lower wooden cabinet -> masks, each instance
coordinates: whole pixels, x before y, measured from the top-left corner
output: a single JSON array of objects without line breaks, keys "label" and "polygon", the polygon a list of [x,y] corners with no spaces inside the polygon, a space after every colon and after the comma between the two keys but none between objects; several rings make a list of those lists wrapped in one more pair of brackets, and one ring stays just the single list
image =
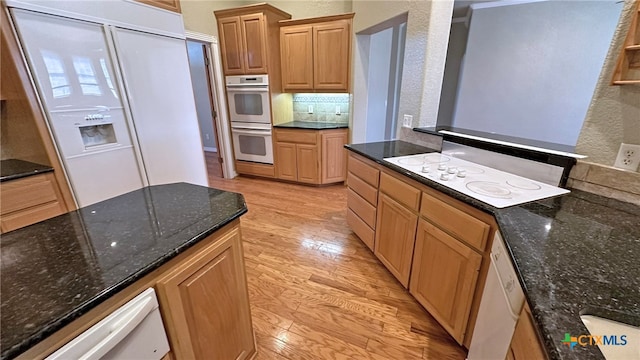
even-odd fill
[{"label": "lower wooden cabinet", "polygon": [[413,212],[383,193],[380,193],[378,201],[376,228],[375,236],[374,253],[378,258],[387,268],[400,282],[405,288],[408,287],[414,248],[418,215]]},{"label": "lower wooden cabinet", "polygon": [[7,232],[66,213],[66,208],[55,177],[53,173],[46,173],[13,180],[2,182],[0,189],[0,196],[2,200],[0,204],[0,228],[1,232]]},{"label": "lower wooden cabinet", "polygon": [[316,184],[320,184],[320,160],[318,154],[318,148],[316,145],[298,144],[296,148],[297,181],[305,183]]},{"label": "lower wooden cabinet", "polygon": [[168,334],[173,357],[177,359],[247,359],[255,354],[255,350],[239,228],[234,228],[218,240],[212,243],[196,255],[178,266],[158,281],[156,287],[164,320]]},{"label": "lower wooden cabinet", "polygon": [[293,129],[281,129],[275,128],[275,161],[277,178],[284,180],[313,184],[327,184],[346,181],[346,151],[344,147],[347,141],[347,129],[317,130]]},{"label": "lower wooden cabinet", "polygon": [[526,303],[521,312],[516,326],[507,357],[508,360],[540,359],[541,360],[547,359],[546,353],[534,327],[532,316]]},{"label": "lower wooden cabinet", "polygon": [[483,257],[470,248],[428,222],[421,219],[418,226],[412,270],[411,280],[409,288],[410,292],[429,312],[454,338],[461,345],[464,339],[481,263]]}]

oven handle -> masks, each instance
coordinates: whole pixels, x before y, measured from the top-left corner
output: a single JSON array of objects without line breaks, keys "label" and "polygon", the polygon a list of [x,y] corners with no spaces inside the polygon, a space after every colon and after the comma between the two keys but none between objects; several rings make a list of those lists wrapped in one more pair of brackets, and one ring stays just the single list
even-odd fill
[{"label": "oven handle", "polygon": [[248,87],[244,86],[240,87],[235,87],[227,85],[227,92],[231,93],[232,92],[267,92],[269,91],[268,86],[262,86]]},{"label": "oven handle", "polygon": [[232,128],[232,133],[251,135],[267,135],[271,136],[271,130],[269,129],[258,129],[238,128]]}]

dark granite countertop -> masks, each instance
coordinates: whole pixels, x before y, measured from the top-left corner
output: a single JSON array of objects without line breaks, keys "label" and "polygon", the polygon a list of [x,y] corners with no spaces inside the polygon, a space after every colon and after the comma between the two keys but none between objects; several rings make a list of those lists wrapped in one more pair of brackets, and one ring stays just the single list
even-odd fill
[{"label": "dark granite countertop", "polygon": [[248,211],[242,195],[210,188],[182,183],[147,187],[20,229],[2,235],[0,240],[1,262],[0,312],[2,327],[0,335],[1,359],[11,359],[18,355],[185,250]]},{"label": "dark granite countertop", "polygon": [[52,167],[17,159],[0,160],[0,182],[17,179],[25,177],[53,171]]},{"label": "dark granite countertop", "polygon": [[[539,331],[543,337],[547,352],[551,359],[603,359],[602,355],[597,346],[576,346],[573,350],[561,343],[566,332],[576,336],[590,334],[579,318],[581,314],[594,314],[640,326],[640,207],[615,200],[576,190],[566,195],[502,209],[495,208],[422,177],[415,175],[382,160],[387,157],[415,154],[418,148],[414,145],[399,141],[387,142],[347,145],[347,148],[376,162],[482,210],[494,215],[509,251]],[[433,149],[422,148],[428,153]]]},{"label": "dark granite countertop", "polygon": [[299,129],[322,130],[333,129],[348,128],[348,123],[340,123],[322,122],[300,121],[293,121],[276,125],[272,127],[281,128]]}]

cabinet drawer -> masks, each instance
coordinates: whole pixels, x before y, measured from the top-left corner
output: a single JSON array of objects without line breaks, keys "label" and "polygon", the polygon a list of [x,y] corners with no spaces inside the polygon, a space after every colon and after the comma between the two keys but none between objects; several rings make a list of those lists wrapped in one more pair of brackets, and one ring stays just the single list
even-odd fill
[{"label": "cabinet drawer", "polygon": [[276,142],[285,142],[301,144],[317,144],[317,137],[318,131],[291,130],[275,130]]},{"label": "cabinet drawer", "polygon": [[268,177],[275,177],[275,167],[272,165],[254,163],[250,162],[236,161],[235,163],[236,167],[236,171],[241,174],[245,174],[252,175]]},{"label": "cabinet drawer", "polygon": [[420,191],[412,186],[385,173],[382,173],[380,177],[380,190],[399,202],[413,210],[418,211],[420,204]]},{"label": "cabinet drawer", "polygon": [[2,200],[0,214],[5,214],[25,209],[57,200],[55,185],[48,177],[48,173],[11,181],[3,182],[1,187],[0,194]]},{"label": "cabinet drawer", "polygon": [[424,193],[422,194],[421,215],[423,216],[442,229],[462,240],[477,250],[481,252],[485,249],[490,228],[490,226],[482,221],[438,199]]},{"label": "cabinet drawer", "polygon": [[378,189],[379,181],[379,170],[367,164],[361,160],[357,159],[354,154],[350,154],[348,161],[348,171],[352,173],[369,184]]},{"label": "cabinet drawer", "polygon": [[347,181],[348,187],[374,206],[378,205],[377,204],[377,189],[368,184],[363,180],[353,174],[354,173],[349,172]]},{"label": "cabinet drawer", "polygon": [[348,189],[347,199],[348,207],[353,211],[371,227],[371,228],[375,229],[376,219],[376,208],[370,204],[351,189]]},{"label": "cabinet drawer", "polygon": [[369,249],[373,251],[374,247],[374,242],[375,234],[373,229],[372,229],[360,218],[351,210],[351,209],[347,209],[347,224],[352,230],[365,244]]},{"label": "cabinet drawer", "polygon": [[6,215],[3,215],[0,221],[0,224],[2,232],[6,232],[21,228],[65,213],[65,209],[57,200],[43,205],[40,205]]}]

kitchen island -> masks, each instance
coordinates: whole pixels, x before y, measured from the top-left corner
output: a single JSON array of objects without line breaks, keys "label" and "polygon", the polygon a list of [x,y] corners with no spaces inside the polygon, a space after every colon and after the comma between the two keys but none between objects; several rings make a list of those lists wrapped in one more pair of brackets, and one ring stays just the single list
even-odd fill
[{"label": "kitchen island", "polygon": [[[2,255],[1,272],[1,313],[2,331],[0,337],[2,359],[42,357],[53,351],[99,320],[115,308],[150,286],[156,289],[172,352],[178,356],[207,356],[202,342],[227,344],[216,349],[246,359],[255,351],[253,342],[238,218],[248,211],[242,195],[210,188],[182,183],[143,188],[3,235],[0,243]],[[207,312],[221,316],[217,329],[196,338],[192,330],[203,324],[186,321],[185,312],[204,310],[190,307],[197,306],[198,300],[206,300],[206,305],[217,307]],[[220,279],[218,271],[225,271],[224,282],[206,284],[207,293],[188,288],[204,275],[209,279]],[[238,341],[210,337],[221,332],[231,335]],[[176,290],[186,288],[187,292],[177,294]],[[198,271],[198,278],[189,278]],[[192,296],[208,297],[196,300]]]},{"label": "kitchen island", "polygon": [[[383,160],[384,158],[434,152],[436,150],[400,141],[387,141],[374,143],[347,145],[348,150],[400,179],[426,186],[425,190],[436,190],[450,199],[449,203],[458,202],[492,216],[505,242],[534,321],[534,326],[541,337],[546,355],[552,359],[603,359],[597,345],[571,347],[562,343],[566,333],[576,336],[589,334],[579,315],[591,314],[640,327],[640,229],[637,225],[640,218],[640,207],[577,190],[565,195],[500,209],[496,208]],[[359,180],[352,185],[363,185]],[[379,225],[374,231],[380,231]]]}]

